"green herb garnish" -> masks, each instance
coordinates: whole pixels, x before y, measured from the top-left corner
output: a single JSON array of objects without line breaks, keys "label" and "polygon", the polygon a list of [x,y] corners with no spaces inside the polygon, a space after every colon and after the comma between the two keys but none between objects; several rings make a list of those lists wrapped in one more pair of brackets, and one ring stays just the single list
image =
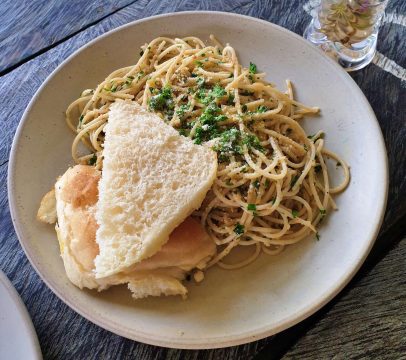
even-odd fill
[{"label": "green herb garnish", "polygon": [[247,205],[247,210],[252,211],[256,211],[256,204],[251,204],[251,203]]},{"label": "green herb garnish", "polygon": [[242,235],[244,232],[245,231],[244,226],[239,223],[238,222],[234,229],[234,232],[238,235]]},{"label": "green herb garnish", "polygon": [[290,189],[292,189],[296,183],[298,181],[299,177],[300,176],[296,175],[291,179],[290,185]]},{"label": "green herb garnish", "polygon": [[186,104],[180,105],[178,109],[176,109],[176,114],[181,120],[184,116],[185,112],[187,112],[189,110],[190,106],[189,102],[188,104]]},{"label": "green herb garnish", "polygon": [[91,165],[95,165],[97,161],[97,158],[96,154],[92,154],[94,155],[88,160],[88,164]]},{"label": "green herb garnish", "polygon": [[296,210],[292,210],[292,214],[293,218],[296,218],[298,215],[298,211]]},{"label": "green herb garnish", "polygon": [[244,91],[241,91],[241,95],[246,96],[250,96],[254,94],[254,92],[246,90],[242,90]]},{"label": "green herb garnish", "polygon": [[315,142],[319,139],[322,138],[320,139],[324,138],[324,134],[325,133],[321,132],[318,134],[314,134],[306,137],[312,140],[314,142]]},{"label": "green herb garnish", "polygon": [[227,101],[227,105],[234,105],[234,94],[230,93],[229,93]]},{"label": "green herb garnish", "polygon": [[126,80],[125,84],[129,86],[130,84],[131,86],[131,84],[134,79],[134,77],[132,76],[128,76],[126,79]]},{"label": "green herb garnish", "polygon": [[218,84],[216,84],[212,90],[211,93],[215,98],[220,98],[227,94],[226,93],[226,92],[223,87],[222,87]]},{"label": "green herb garnish", "polygon": [[174,102],[172,98],[172,92],[170,87],[167,86],[163,88],[158,93],[150,98],[148,104],[150,110],[155,111],[172,111],[173,114],[174,104]]},{"label": "green herb garnish", "polygon": [[262,146],[258,137],[252,134],[245,134],[242,141],[243,143],[243,144],[247,145],[248,148],[254,148],[262,152],[264,151],[264,148]]},{"label": "green herb garnish", "polygon": [[259,113],[263,113],[269,110],[268,109],[266,106],[262,105],[260,105],[257,109],[256,111]]},{"label": "green herb garnish", "polygon": [[200,77],[197,77],[196,79],[196,83],[200,89],[201,88],[204,87],[205,83],[205,82],[204,78]]},{"label": "green herb garnish", "polygon": [[254,74],[258,73],[257,72],[257,67],[254,63],[250,62],[249,69],[249,73]]},{"label": "green herb garnish", "polygon": [[221,133],[220,138],[217,144],[212,148],[219,153],[219,158],[225,158],[226,156],[238,154],[242,154],[242,149],[240,145],[240,134],[241,134],[239,130],[235,128],[231,128]]},{"label": "green herb garnish", "polygon": [[253,182],[252,183],[253,186],[257,189],[259,189],[260,185],[260,181],[258,179]]}]

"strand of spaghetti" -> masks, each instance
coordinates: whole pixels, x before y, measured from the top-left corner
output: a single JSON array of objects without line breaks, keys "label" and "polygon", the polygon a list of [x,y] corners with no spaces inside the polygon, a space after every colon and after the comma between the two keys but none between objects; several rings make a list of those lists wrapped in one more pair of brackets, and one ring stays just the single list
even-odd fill
[{"label": "strand of spaghetti", "polygon": [[263,244],[261,246],[261,250],[265,253],[269,255],[275,255],[279,254],[283,251],[284,247],[285,246],[279,246],[273,247],[276,249],[274,250],[268,249],[268,247]]},{"label": "strand of spaghetti", "polygon": [[[240,268],[248,265],[254,261],[256,260],[260,253],[261,249],[260,243],[256,243],[255,246],[255,250],[253,254],[249,257],[242,261],[234,264],[228,264],[221,261],[217,263],[219,267],[230,270]],[[241,241],[240,244],[241,246]]]},{"label": "strand of spaghetti", "polygon": [[340,185],[330,189],[330,194],[333,194],[341,192],[348,186],[350,179],[349,167],[348,166],[345,161],[341,159],[338,155],[331,151],[324,148],[321,150],[322,154],[323,154],[337,161],[341,166],[343,170],[344,174],[344,178]]},{"label": "strand of spaghetti", "polygon": [[78,133],[73,142],[72,147],[72,157],[77,164],[79,162],[76,154],[76,150],[77,146],[83,135],[84,135],[91,129],[97,128],[99,126],[105,122],[105,119],[106,115],[101,115],[102,118],[98,120],[94,120],[90,123]]},{"label": "strand of spaghetti", "polygon": [[207,268],[211,267],[223,258],[228,255],[233,248],[238,245],[239,241],[238,237],[237,239],[232,240],[226,247],[225,249],[224,249],[218,254],[207,264]]}]

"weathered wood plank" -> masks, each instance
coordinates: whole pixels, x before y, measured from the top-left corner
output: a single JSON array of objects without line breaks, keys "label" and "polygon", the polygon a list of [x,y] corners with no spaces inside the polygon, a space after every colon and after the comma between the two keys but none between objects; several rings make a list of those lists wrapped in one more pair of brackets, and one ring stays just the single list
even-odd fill
[{"label": "weathered wood plank", "polygon": [[[280,354],[282,337],[273,337],[250,344],[226,349],[199,351],[170,350],[137,343],[112,334],[88,322],[64,305],[41,281],[28,262],[18,242],[12,226],[7,203],[6,184],[7,161],[14,132],[24,109],[38,87],[60,62],[85,43],[106,31],[133,20],[160,13],[184,10],[204,9],[232,11],[262,18],[301,33],[309,20],[302,8],[304,1],[262,1],[239,0],[217,2],[205,1],[196,2],[184,0],[170,1],[140,0],[118,12],[0,78],[0,91],[2,95],[0,102],[0,265],[15,285],[27,306],[37,330],[45,358],[77,358],[198,359],[251,359],[263,346],[270,345],[273,350],[266,358],[274,358],[271,354]],[[373,65],[353,75],[377,113],[387,143],[390,167],[391,184],[388,209],[384,229],[389,229],[406,211],[404,199],[406,194],[405,172],[405,131],[404,115],[406,108],[405,89],[398,79]],[[380,275],[368,274],[364,283],[357,281],[352,283],[347,292],[315,318],[303,325],[309,327],[323,339],[326,330],[332,337],[335,333],[326,326],[317,324],[322,318],[329,326],[337,321],[345,322],[346,317],[350,316],[354,333],[361,332],[367,339],[366,326],[375,324],[364,315],[362,323],[356,323],[357,307],[351,305],[364,300],[358,296],[366,296],[358,287],[371,289],[378,297],[385,296],[381,291],[393,291],[388,287],[393,283],[398,286],[398,271],[389,266],[380,268]],[[400,52],[395,40],[405,36],[405,29],[397,25],[385,25],[380,43],[385,55],[404,65],[405,52]],[[382,237],[375,248],[375,253],[385,252],[392,242],[400,237]],[[304,342],[292,349],[291,358],[300,358],[312,343],[304,338]],[[352,341],[362,350],[362,345],[351,332],[345,342],[336,344],[337,351],[351,345]],[[346,311],[331,311],[354,292],[354,296],[345,307]],[[392,0],[393,6],[406,13],[406,2]],[[401,339],[404,328],[394,326],[392,336]],[[372,331],[369,338],[372,342],[377,335]],[[319,359],[316,351],[308,355]],[[394,311],[392,307],[388,317],[393,318]],[[288,348],[292,339],[286,335]],[[381,288],[384,278],[387,284]],[[329,354],[321,348],[321,354]],[[372,304],[362,303],[367,308]],[[386,313],[382,307],[382,318]],[[399,248],[391,252],[399,253]],[[374,284],[377,275],[378,285]]]},{"label": "weathered wood plank", "polygon": [[365,277],[359,281],[357,285],[341,298],[339,302],[313,327],[288,352],[282,359],[373,359],[406,359],[406,310],[406,283],[404,279],[404,271],[406,267],[406,239],[404,239]]},{"label": "weathered wood plank", "polygon": [[78,31],[92,23],[99,21],[113,12],[135,1],[133,0],[118,0],[114,1],[100,0],[85,1],[75,0],[44,1],[40,0],[25,0],[21,1],[3,0],[0,6],[0,73],[10,67],[33,55]]}]

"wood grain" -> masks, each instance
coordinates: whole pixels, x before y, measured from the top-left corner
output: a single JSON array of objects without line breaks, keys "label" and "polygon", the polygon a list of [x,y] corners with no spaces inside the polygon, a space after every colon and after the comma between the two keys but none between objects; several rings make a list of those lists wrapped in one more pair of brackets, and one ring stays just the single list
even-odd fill
[{"label": "wood grain", "polygon": [[[388,356],[399,354],[404,350],[404,325],[405,289],[402,281],[401,264],[404,272],[405,241],[391,251],[387,258],[378,263],[391,246],[399,241],[401,232],[389,232],[404,221],[406,210],[406,179],[405,175],[406,163],[405,141],[406,135],[406,88],[398,79],[374,65],[354,74],[354,79],[364,92],[375,111],[383,131],[388,151],[390,174],[390,186],[388,208],[383,229],[387,235],[380,237],[359,278],[352,282],[342,294],[314,317],[287,332],[254,343],[226,349],[198,351],[184,351],[159,348],[131,341],[112,334],[90,323],[62,303],[44,284],[32,268],[18,243],[11,221],[7,202],[6,185],[7,164],[13,135],[24,110],[37,89],[55,67],[74,51],[92,39],[118,26],[140,18],[161,13],[185,10],[220,10],[250,15],[274,22],[300,34],[310,19],[303,10],[304,1],[290,0],[276,1],[257,0],[205,1],[177,0],[171,1],[139,0],[78,33],[0,78],[0,196],[0,266],[13,282],[23,299],[31,315],[46,359],[250,359],[267,346],[266,359],[278,358],[303,334],[310,330],[286,355],[287,358],[331,358],[342,354],[350,356],[354,346],[354,358],[362,358],[363,351],[373,350],[384,356],[384,348],[387,343],[379,340],[384,334],[391,343],[392,349]],[[386,56],[405,67],[406,51],[400,51],[399,41],[406,36],[404,27],[386,24],[382,30],[378,48]],[[83,6],[95,6],[104,2],[90,1],[81,3],[82,7],[73,6],[65,11],[72,11],[64,17],[82,19],[79,27],[90,23],[82,13]],[[406,1],[392,0],[390,9],[406,13]],[[56,9],[45,12],[38,11],[38,25],[50,20],[46,17]],[[36,5],[41,3],[45,8],[54,2],[35,0]],[[63,31],[72,34],[68,28],[77,26],[69,23]],[[341,333],[334,330],[335,324],[344,336],[336,336]],[[367,352],[365,358],[373,355]],[[4,48],[0,47],[1,56]]]},{"label": "wood grain", "polygon": [[283,359],[373,359],[406,359],[406,353],[406,292],[406,282],[404,278],[404,272],[406,268],[406,239],[404,239],[365,277],[350,291],[342,297],[338,303],[314,326],[287,352]]},{"label": "wood grain", "polygon": [[134,0],[96,1],[61,0],[55,1],[31,0],[16,1],[12,0],[3,0],[1,4],[0,21],[0,73],[56,43],[95,22],[99,21],[115,11],[135,1]]}]

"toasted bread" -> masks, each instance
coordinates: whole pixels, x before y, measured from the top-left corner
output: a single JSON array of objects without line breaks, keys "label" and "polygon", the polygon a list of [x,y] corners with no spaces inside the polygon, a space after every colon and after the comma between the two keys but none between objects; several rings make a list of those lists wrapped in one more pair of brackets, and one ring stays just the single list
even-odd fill
[{"label": "toasted bread", "polygon": [[99,200],[96,207],[96,219],[99,226],[95,237],[101,251],[95,260],[96,278],[102,278],[122,272],[130,272],[139,263],[157,253],[168,240],[172,231],[188,217],[195,209],[199,208],[216,175],[217,167],[216,153],[207,147],[194,144],[191,139],[181,136],[175,129],[168,125],[157,115],[149,112],[135,102],[117,101],[110,107],[109,120],[105,128],[103,171],[99,186]]}]

